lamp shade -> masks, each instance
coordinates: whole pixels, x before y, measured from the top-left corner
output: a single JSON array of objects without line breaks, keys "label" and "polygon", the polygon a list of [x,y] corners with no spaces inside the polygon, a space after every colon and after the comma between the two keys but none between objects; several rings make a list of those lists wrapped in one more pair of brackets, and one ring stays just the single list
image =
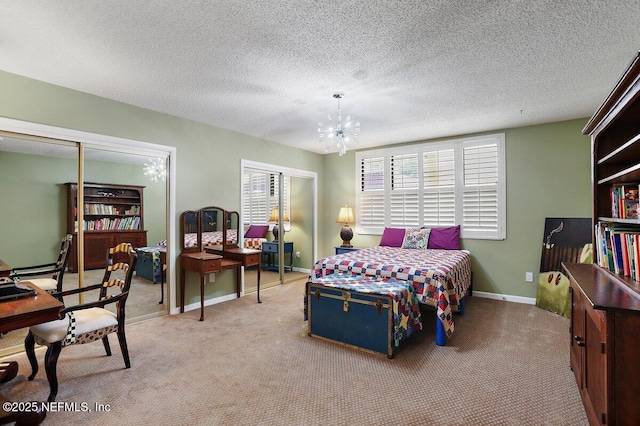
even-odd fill
[{"label": "lamp shade", "polygon": [[354,217],[352,208],[351,208],[346,205],[342,207],[341,206],[338,217],[336,221],[337,223],[341,223],[345,224],[354,223]]},{"label": "lamp shade", "polygon": [[[279,217],[278,208],[275,208],[271,210],[270,216],[268,220],[268,222],[277,222],[279,221]],[[283,222],[288,222],[289,220],[286,211],[283,211]]]}]

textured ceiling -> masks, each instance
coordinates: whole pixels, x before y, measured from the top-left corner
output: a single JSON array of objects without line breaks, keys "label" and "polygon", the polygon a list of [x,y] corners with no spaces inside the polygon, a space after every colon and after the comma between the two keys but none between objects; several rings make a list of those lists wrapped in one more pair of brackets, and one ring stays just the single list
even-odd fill
[{"label": "textured ceiling", "polygon": [[359,147],[369,147],[592,116],[640,47],[640,1],[536,1],[448,1],[401,0],[393,1],[306,0],[288,1],[190,1],[114,0],[106,1],[64,0],[56,1],[0,0],[0,69],[39,80],[320,153],[325,149],[317,140],[317,124],[338,108],[332,93],[343,91],[342,110],[361,123]]}]

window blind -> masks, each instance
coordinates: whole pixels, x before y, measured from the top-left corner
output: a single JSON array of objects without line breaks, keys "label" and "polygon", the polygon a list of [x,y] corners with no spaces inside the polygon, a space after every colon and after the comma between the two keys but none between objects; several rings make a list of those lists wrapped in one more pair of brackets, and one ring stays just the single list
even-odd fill
[{"label": "window blind", "polygon": [[504,133],[485,136],[355,153],[358,182],[356,192],[356,231],[365,234],[380,234],[385,227],[450,226],[461,224],[463,238],[505,239],[505,197]]}]

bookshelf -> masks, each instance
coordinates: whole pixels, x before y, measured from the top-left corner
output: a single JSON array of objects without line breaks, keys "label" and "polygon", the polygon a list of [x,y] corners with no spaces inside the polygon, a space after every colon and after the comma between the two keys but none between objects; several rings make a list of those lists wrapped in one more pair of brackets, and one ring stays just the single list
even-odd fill
[{"label": "bookshelf", "polygon": [[[94,183],[84,182],[84,203],[83,207],[84,219],[82,225],[84,232],[84,263],[85,269],[96,269],[106,267],[107,249],[123,242],[130,242],[134,248],[146,246],[146,231],[144,227],[143,200],[143,186]],[[65,184],[67,189],[67,232],[74,236],[73,247],[70,254],[68,265],[69,271],[78,272],[78,261],[76,251],[78,230],[80,225],[78,221],[78,187],[76,183],[69,182]]]},{"label": "bookshelf", "polygon": [[[632,208],[625,212],[625,202],[619,202],[629,188],[637,189],[640,182],[640,53],[633,60],[612,91],[584,128],[583,133],[591,136],[593,201],[593,232],[594,264],[564,264],[563,268],[570,280],[570,362],[590,424],[640,424],[640,411],[637,406],[640,389],[640,364],[637,359],[640,348],[640,275],[640,221]],[[622,255],[625,250],[627,255],[615,260],[618,254]]]}]

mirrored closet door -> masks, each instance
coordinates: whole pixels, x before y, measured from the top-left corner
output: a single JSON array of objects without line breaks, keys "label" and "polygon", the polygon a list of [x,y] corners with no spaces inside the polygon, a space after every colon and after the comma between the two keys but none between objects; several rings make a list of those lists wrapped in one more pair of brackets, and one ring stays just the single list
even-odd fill
[{"label": "mirrored closet door", "polygon": [[[306,278],[315,256],[316,185],[316,175],[271,165],[251,162],[242,160],[242,194],[241,219],[245,234],[244,247],[262,248],[262,263],[261,290],[284,283]],[[255,280],[251,274],[255,272],[250,268],[245,271],[245,293],[255,291]],[[268,225],[268,231],[263,235],[250,235],[250,227],[263,227]],[[283,220],[281,232],[277,222],[281,216]]]},{"label": "mirrored closet door", "polygon": [[[0,197],[3,201],[3,207],[0,211],[0,259],[11,267],[29,266],[55,262],[59,252],[62,238],[69,233],[74,235],[74,242],[71,247],[68,266],[63,276],[63,290],[101,282],[107,249],[116,239],[105,240],[94,228],[106,226],[107,220],[122,219],[133,221],[136,216],[140,222],[140,232],[122,233],[121,237],[128,239],[138,236],[130,242],[139,247],[156,247],[170,239],[167,234],[168,200],[167,182],[159,179],[154,182],[145,171],[145,164],[153,160],[153,156],[124,152],[124,147],[119,149],[88,147],[80,154],[84,147],[79,142],[27,135],[4,130],[0,125]],[[164,285],[163,295],[157,276],[139,277],[135,273],[134,278],[142,284],[134,284],[128,304],[128,320],[133,321],[167,313],[169,304],[167,296],[169,285]],[[86,210],[82,209],[79,216],[88,215],[79,221],[77,205],[78,175],[84,173],[84,181],[98,183],[91,190],[94,206]],[[0,336],[0,357],[22,350],[26,330],[17,330]],[[78,223],[91,222],[96,240],[84,245],[83,253],[78,253]],[[154,159],[167,167],[168,157]],[[139,187],[140,193],[137,203],[134,198]],[[98,197],[113,199],[104,202]],[[74,300],[66,300],[67,304],[74,304]]]},{"label": "mirrored closet door", "polygon": [[[166,168],[166,159],[87,146],[84,151],[84,206],[83,210],[84,252],[84,281],[90,283],[98,283],[104,273],[106,249],[122,242],[130,242],[138,253],[138,260],[127,304],[127,316],[131,318],[144,318],[167,312],[167,286],[160,285],[165,280],[161,255],[166,248],[167,211],[166,178],[154,175],[159,164]],[[72,199],[78,186],[74,183],[69,185],[68,191]]]}]

